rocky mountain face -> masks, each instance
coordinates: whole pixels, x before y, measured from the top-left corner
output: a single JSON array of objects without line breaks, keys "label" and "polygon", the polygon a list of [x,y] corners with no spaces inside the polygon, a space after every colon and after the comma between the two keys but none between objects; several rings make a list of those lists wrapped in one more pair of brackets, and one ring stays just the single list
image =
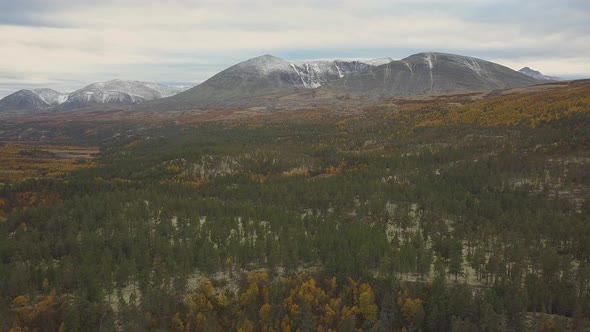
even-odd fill
[{"label": "rocky mountain face", "polygon": [[539,80],[552,81],[558,81],[561,79],[557,77],[543,75],[541,72],[532,69],[528,67],[523,68],[518,71],[528,76]]},{"label": "rocky mountain face", "polygon": [[409,96],[455,94],[491,90],[506,89],[537,84],[541,81],[495,63],[471,57],[441,53],[419,53],[398,61],[394,61],[357,73],[352,74],[339,80],[328,83],[318,89],[318,96],[345,96],[375,99],[384,98]]}]

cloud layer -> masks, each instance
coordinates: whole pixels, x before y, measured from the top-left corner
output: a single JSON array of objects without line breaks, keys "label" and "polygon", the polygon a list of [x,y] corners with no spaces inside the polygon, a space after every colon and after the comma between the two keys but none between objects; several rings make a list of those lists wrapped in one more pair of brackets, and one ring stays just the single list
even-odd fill
[{"label": "cloud layer", "polygon": [[590,32],[590,2],[583,0],[550,1],[546,0],[365,0],[301,0],[297,1],[239,0],[173,0],[169,1],[111,0],[101,1],[21,0],[3,4],[0,16],[0,97],[22,88],[44,86],[67,92],[92,82],[118,78],[171,83],[198,83],[236,62],[258,55],[268,53],[290,59],[329,58],[365,58],[389,56],[400,58],[420,51],[443,51],[475,56],[504,64],[515,69],[526,66],[540,70],[547,74],[574,77],[590,76],[590,47],[587,37]]}]

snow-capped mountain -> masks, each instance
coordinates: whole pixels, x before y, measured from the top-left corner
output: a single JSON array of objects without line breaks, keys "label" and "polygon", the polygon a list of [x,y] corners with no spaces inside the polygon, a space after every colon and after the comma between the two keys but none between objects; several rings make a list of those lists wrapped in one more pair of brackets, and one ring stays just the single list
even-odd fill
[{"label": "snow-capped mountain", "polygon": [[374,66],[360,61],[331,60],[289,61],[270,55],[263,55],[237,64],[226,69],[200,84],[171,98],[167,98],[150,103],[144,107],[169,108],[185,108],[226,105],[240,105],[249,100],[274,98],[312,89],[354,73],[365,71]]},{"label": "snow-capped mountain", "polygon": [[181,92],[178,89],[155,83],[149,83],[137,81],[118,80],[104,82],[94,83],[76,91],[72,92],[61,106],[61,108],[68,109],[83,107],[91,105],[104,104],[109,104],[128,105],[161,98],[169,97]]},{"label": "snow-capped mountain", "polygon": [[27,89],[20,90],[0,100],[0,110],[17,110],[38,111],[47,110],[62,103],[66,100],[67,95],[51,89],[43,88],[29,90]]},{"label": "snow-capped mountain", "polygon": [[541,83],[541,81],[523,74],[501,65],[480,59],[459,55],[440,53],[419,53],[401,60],[374,67],[362,72],[352,74],[339,80],[328,83],[317,90],[317,97],[330,97],[339,96],[360,97],[374,99],[404,96],[429,95],[439,95],[455,93],[463,93],[479,91],[486,91],[528,86]]},{"label": "snow-capped mountain", "polygon": [[557,77],[543,75],[541,72],[532,69],[528,67],[523,68],[518,71],[530,77],[541,80],[552,81],[558,81],[561,79]]}]

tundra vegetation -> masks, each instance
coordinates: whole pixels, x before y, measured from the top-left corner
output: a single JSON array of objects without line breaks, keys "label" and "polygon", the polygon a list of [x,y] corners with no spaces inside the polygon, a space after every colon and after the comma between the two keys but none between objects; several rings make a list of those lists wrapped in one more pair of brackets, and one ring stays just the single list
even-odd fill
[{"label": "tundra vegetation", "polygon": [[[146,331],[423,331],[582,330],[589,327],[590,303],[590,85],[580,83],[552,89],[504,94],[475,99],[463,96],[385,103],[357,109],[309,109],[287,112],[228,112],[222,117],[201,121],[205,115],[179,115],[138,123],[124,122],[42,124],[69,144],[100,148],[100,156],[50,167],[46,174],[4,178],[0,191],[0,330],[27,331]],[[11,152],[11,168],[29,167],[29,160],[57,158],[48,148],[23,148],[5,140],[0,149]],[[30,126],[11,121],[12,131]]]}]

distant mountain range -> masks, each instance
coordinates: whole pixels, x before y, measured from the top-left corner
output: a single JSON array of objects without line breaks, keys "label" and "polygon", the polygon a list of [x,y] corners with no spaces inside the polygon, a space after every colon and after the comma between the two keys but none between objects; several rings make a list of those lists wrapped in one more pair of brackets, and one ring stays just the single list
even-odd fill
[{"label": "distant mountain range", "polygon": [[64,94],[51,89],[42,88],[44,89],[20,90],[0,100],[0,110],[15,110],[36,111],[59,110],[68,110],[82,108],[90,106],[109,105],[130,105],[156,99],[173,96],[183,90],[179,88],[169,87],[161,84],[121,80],[112,80],[106,82],[94,83],[68,94]]},{"label": "distant mountain range", "polygon": [[366,60],[321,60],[292,62],[270,55],[265,55],[250,59],[227,68],[200,84],[185,91],[181,88],[152,83],[118,80],[92,84],[69,94],[62,94],[50,89],[21,90],[0,100],[0,110],[23,110],[32,111],[65,110],[112,105],[126,105],[142,110],[177,110],[234,107],[248,107],[289,101],[293,103],[351,99],[360,100],[377,100],[385,98],[453,94],[497,90],[534,85],[558,79],[541,74],[527,67],[517,71],[495,63],[471,57],[444,53],[419,53],[397,61],[390,58]]}]

